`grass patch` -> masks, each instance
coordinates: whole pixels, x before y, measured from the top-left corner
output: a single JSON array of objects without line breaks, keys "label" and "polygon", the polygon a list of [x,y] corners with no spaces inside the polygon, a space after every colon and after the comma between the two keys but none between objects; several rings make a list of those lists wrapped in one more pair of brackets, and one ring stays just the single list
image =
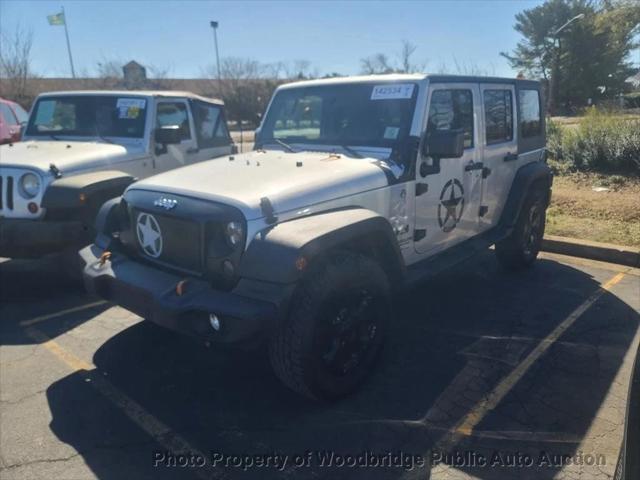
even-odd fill
[{"label": "grass patch", "polygon": [[[551,204],[547,212],[547,223],[546,232],[550,234],[636,247],[640,247],[640,178],[588,173],[572,173],[558,176],[554,179],[553,191]],[[606,191],[595,191],[594,188],[606,188]]]}]

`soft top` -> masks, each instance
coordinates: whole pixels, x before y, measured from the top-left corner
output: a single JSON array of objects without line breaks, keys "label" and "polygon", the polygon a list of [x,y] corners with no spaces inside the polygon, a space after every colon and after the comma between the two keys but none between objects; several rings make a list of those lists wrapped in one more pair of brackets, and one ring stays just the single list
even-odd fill
[{"label": "soft top", "polygon": [[222,100],[202,96],[186,91],[158,90],[75,90],[73,91],[54,91],[41,93],[37,98],[52,96],[69,96],[84,95],[107,96],[134,96],[155,97],[188,98],[220,105],[225,105]]},{"label": "soft top", "polygon": [[489,83],[510,84],[517,85],[521,88],[539,88],[540,82],[535,80],[500,77],[470,76],[462,75],[436,74],[430,74],[422,73],[420,74],[390,74],[359,76],[341,77],[336,77],[324,79],[308,80],[289,83],[280,86],[279,89],[318,86],[336,84],[388,82],[417,81],[422,81],[426,80],[436,83],[444,82],[451,83]]}]

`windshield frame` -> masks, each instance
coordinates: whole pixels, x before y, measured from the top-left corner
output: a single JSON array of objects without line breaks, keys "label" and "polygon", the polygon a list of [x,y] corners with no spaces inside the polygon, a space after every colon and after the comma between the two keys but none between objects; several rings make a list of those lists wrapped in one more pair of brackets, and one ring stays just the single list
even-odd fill
[{"label": "windshield frame", "polygon": [[[315,151],[323,151],[325,146],[330,151],[341,150],[345,147],[357,150],[364,149],[385,150],[392,151],[396,149],[409,139],[415,119],[418,114],[417,107],[422,88],[420,80],[416,79],[389,80],[378,79],[356,82],[334,83],[298,86],[287,86],[277,89],[272,97],[257,134],[256,148],[263,148],[267,145],[282,148],[276,140],[282,141],[291,146],[313,146]],[[337,142],[319,141],[305,137],[266,137],[266,129],[275,130],[269,125],[271,117],[270,113],[273,109],[279,95],[300,90],[310,92],[322,89],[329,89],[357,86],[368,87],[383,86],[390,86],[395,84],[411,84],[414,88],[411,96],[408,100],[408,117],[396,139],[377,143],[356,141],[346,143],[342,141]]]},{"label": "windshield frame", "polygon": [[[141,95],[134,92],[128,94],[124,92],[118,93],[104,92],[106,93],[82,93],[72,94],[60,93],[43,95],[38,97],[34,103],[30,113],[28,122],[24,131],[24,137],[31,139],[41,139],[60,140],[77,139],[81,141],[96,139],[108,142],[108,139],[116,139],[119,143],[134,142],[144,142],[148,137],[151,114],[153,110],[153,99],[146,95]],[[90,98],[115,98],[138,99],[146,101],[143,124],[141,131],[139,136],[110,135],[106,132],[93,130],[85,134],[76,130],[61,130],[39,131],[35,125],[38,107],[41,101],[70,99],[79,97]]]}]

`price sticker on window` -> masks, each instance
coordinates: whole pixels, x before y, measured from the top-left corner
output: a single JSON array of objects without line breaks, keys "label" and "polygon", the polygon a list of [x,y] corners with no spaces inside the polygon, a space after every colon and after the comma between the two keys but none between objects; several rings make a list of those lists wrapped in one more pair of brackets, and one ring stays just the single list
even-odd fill
[{"label": "price sticker on window", "polygon": [[134,119],[138,117],[141,110],[145,108],[146,103],[146,99],[124,98],[118,98],[116,106],[118,110],[119,114],[119,118],[124,119]]},{"label": "price sticker on window", "polygon": [[373,87],[371,96],[371,100],[381,100],[404,99],[408,99],[412,97],[415,84],[386,84],[384,85],[378,85]]}]

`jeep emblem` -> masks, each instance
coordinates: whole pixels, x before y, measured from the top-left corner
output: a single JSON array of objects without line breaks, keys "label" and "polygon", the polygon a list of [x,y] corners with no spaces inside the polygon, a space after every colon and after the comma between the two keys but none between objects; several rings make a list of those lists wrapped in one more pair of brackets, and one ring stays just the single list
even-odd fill
[{"label": "jeep emblem", "polygon": [[137,219],[136,231],[138,240],[141,247],[145,253],[154,258],[161,256],[163,244],[162,234],[157,220],[153,215],[145,213],[140,213]]},{"label": "jeep emblem", "polygon": [[163,208],[166,210],[170,210],[174,208],[177,204],[177,200],[165,197],[161,197],[154,201],[154,206]]}]

